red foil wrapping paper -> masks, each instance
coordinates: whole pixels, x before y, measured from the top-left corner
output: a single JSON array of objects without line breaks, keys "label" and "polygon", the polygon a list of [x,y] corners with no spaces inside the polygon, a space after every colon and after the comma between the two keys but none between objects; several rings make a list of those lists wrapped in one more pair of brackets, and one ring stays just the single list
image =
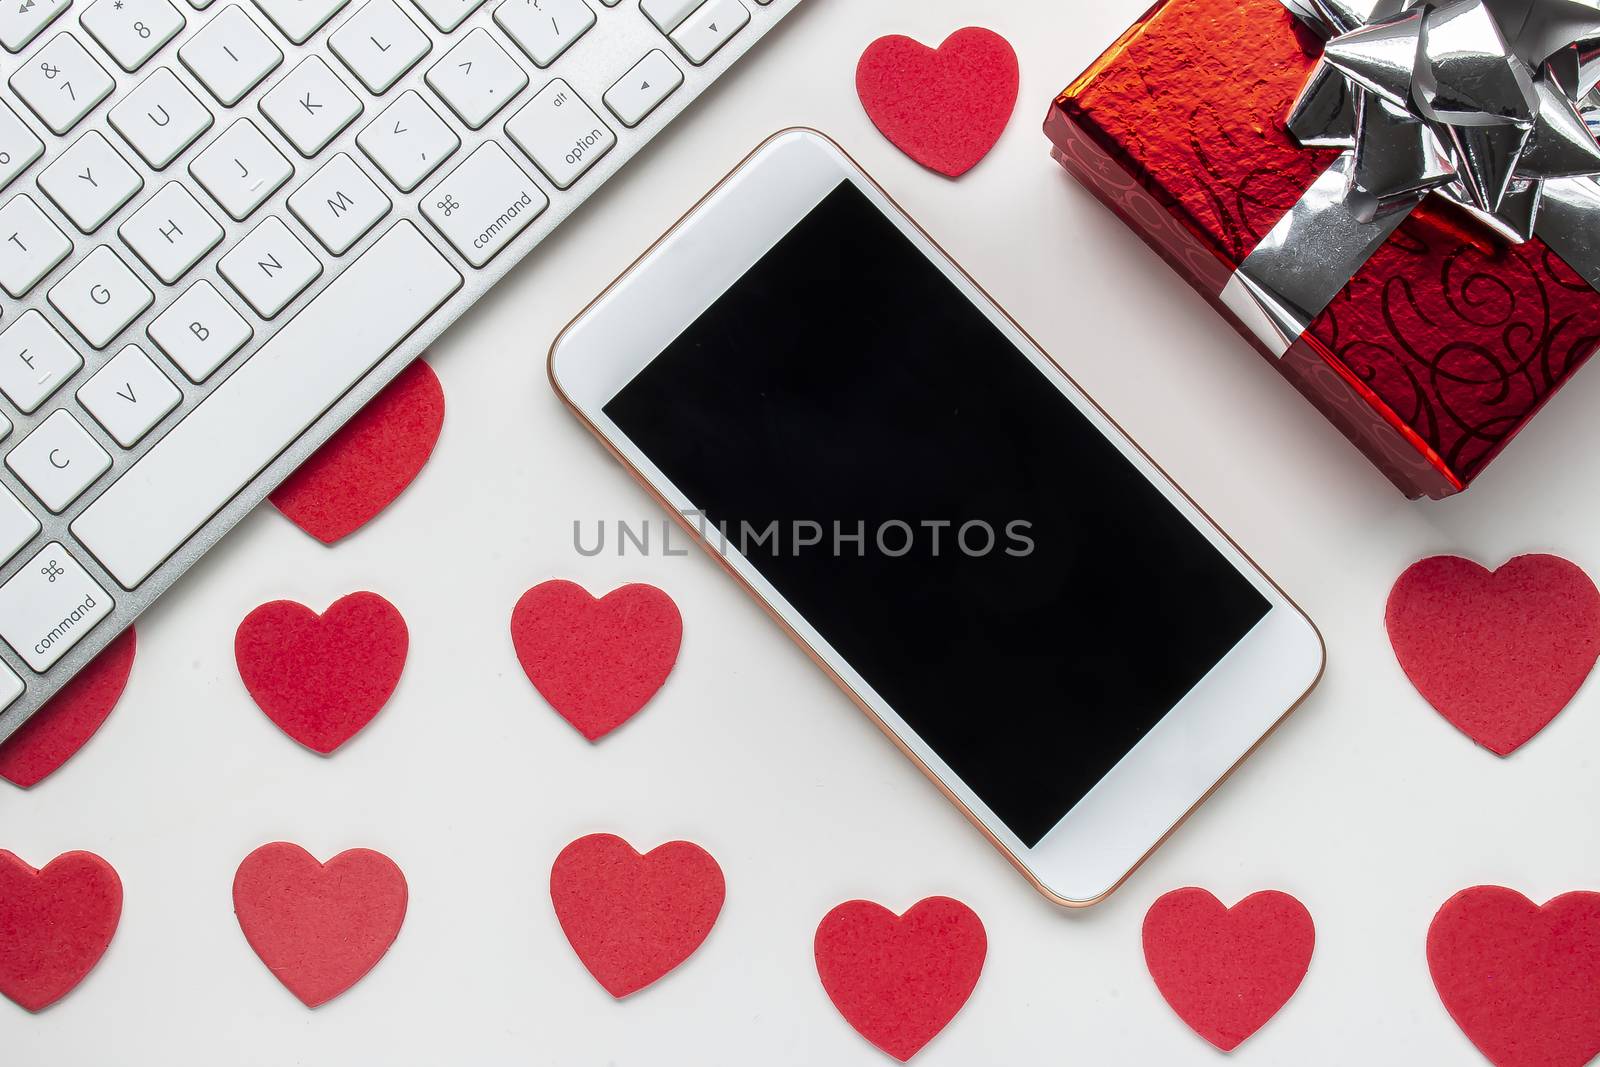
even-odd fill
[{"label": "red foil wrapping paper", "polygon": [[1332,161],[1338,150],[1300,148],[1283,122],[1321,47],[1276,0],[1166,0],[1156,5],[1056,99],[1045,124],[1056,158],[1192,283],[1408,496],[1443,497],[1464,489],[1600,343],[1600,295],[1537,239],[1511,246],[1437,198],[1430,198],[1406,220],[1281,359],[1266,351],[1218,300],[1234,269]]}]

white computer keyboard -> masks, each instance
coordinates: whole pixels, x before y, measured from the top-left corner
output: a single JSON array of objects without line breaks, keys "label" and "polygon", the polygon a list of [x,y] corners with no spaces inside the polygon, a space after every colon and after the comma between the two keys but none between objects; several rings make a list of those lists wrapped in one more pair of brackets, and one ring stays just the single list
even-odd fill
[{"label": "white computer keyboard", "polygon": [[0,47],[12,55],[0,97],[0,290],[0,592],[0,740],[11,732],[442,330],[800,1],[796,0],[249,0],[0,0]]}]

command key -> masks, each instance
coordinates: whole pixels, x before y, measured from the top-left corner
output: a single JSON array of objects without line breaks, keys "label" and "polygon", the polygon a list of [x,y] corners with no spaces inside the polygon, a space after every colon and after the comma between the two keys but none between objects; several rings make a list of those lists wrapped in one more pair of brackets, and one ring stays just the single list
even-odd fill
[{"label": "command key", "polygon": [[113,600],[59,542],[49,543],[0,588],[0,636],[36,671],[45,672],[113,609]]},{"label": "command key", "polygon": [[482,267],[549,206],[547,197],[497,143],[488,141],[441,181],[423,200],[423,214],[473,267]]}]

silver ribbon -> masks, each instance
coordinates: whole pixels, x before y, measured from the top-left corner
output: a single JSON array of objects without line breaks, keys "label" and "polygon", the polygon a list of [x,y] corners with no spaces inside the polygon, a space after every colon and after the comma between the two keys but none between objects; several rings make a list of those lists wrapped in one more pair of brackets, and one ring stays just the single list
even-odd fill
[{"label": "silver ribbon", "polygon": [[1281,357],[1402,221],[1428,195],[1442,196],[1474,216],[1510,243],[1520,243],[1536,235],[1597,290],[1600,284],[1600,0],[1280,0],[1295,16],[1326,40],[1325,49],[1290,112],[1287,129],[1303,145],[1345,149],[1241,263],[1222,292],[1222,300],[1271,351]]}]

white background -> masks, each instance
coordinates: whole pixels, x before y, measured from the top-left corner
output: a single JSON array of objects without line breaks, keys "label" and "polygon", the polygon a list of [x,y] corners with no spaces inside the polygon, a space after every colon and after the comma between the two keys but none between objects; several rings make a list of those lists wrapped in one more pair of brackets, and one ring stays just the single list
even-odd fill
[{"label": "white background", "polygon": [[[0,999],[0,1058],[17,1065],[224,1064],[834,1065],[888,1063],[836,1015],[815,978],[810,942],[818,919],[838,901],[866,896],[899,911],[930,893],[957,896],[981,914],[991,944],[974,997],[917,1064],[1205,1064],[1221,1060],[1164,1006],[1143,968],[1138,933],[1145,908],[1166,889],[1201,884],[1230,903],[1261,887],[1291,891],[1312,910],[1319,939],[1309,976],[1286,1010],[1231,1057],[1240,1065],[1482,1063],[1435,999],[1422,951],[1429,917],[1454,890],[1491,881],[1535,897],[1600,886],[1600,852],[1590,815],[1600,801],[1600,704],[1592,685],[1541,735],[1505,761],[1475,747],[1422,702],[1398,670],[1380,624],[1388,585],[1416,557],[1452,550],[1494,565],[1523,550],[1556,550],[1600,575],[1594,455],[1600,450],[1600,369],[1582,372],[1468,494],[1445,503],[1407,502],[1130,233],[1051,161],[1039,126],[1051,97],[1142,11],[1146,1],[812,0],[443,338],[430,354],[449,405],[439,449],[416,483],[378,521],[330,551],[262,507],[139,622],[139,654],[126,695],[100,733],[62,771],[27,793],[0,784],[0,844],[38,866],[66,849],[92,849],[119,869],[126,893],[122,924],[102,964],[71,996],[36,1017]],[[581,558],[572,547],[572,521],[658,519],[649,500],[558,403],[544,379],[546,348],[558,329],[753,145],[785,124],[811,124],[835,136],[1309,612],[1328,638],[1329,669],[1318,691],[1108,903],[1074,914],[1045,903],[708,558]],[[727,873],[727,907],[701,951],[655,987],[616,1003],[578,965],[552,917],[546,885],[551,860],[569,839],[603,829],[645,848],[678,836],[704,844]],[[349,994],[310,1012],[275,982],[242,940],[228,892],[239,859],[275,838],[297,841],[322,858],[354,845],[383,850],[405,870],[412,898],[406,925],[386,959]],[[369,728],[329,760],[289,742],[250,702],[232,664],[234,627],[259,602],[290,597],[317,608],[359,588],[382,592],[406,615],[413,644],[396,696]],[[686,622],[682,658],[664,690],[632,724],[591,746],[544,705],[519,671],[507,634],[510,609],[526,587],[559,575],[601,592],[631,579],[658,583],[677,600]],[[989,159],[956,183],[921,170],[876,135],[853,96],[854,60],[876,35],[901,31],[930,43],[972,21],[991,25],[1018,47],[1023,83],[1015,118]]]}]

